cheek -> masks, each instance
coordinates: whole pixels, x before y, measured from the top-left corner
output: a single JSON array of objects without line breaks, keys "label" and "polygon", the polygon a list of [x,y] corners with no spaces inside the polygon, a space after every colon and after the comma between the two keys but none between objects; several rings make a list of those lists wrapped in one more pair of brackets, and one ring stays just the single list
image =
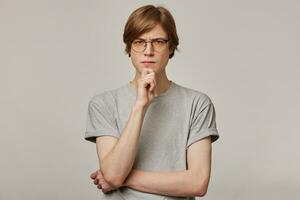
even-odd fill
[{"label": "cheek", "polygon": [[131,58],[130,56],[132,64],[137,68],[139,63],[138,60],[137,55],[136,55],[133,53],[131,53]]},{"label": "cheek", "polygon": [[163,54],[160,60],[161,65],[162,64],[164,64],[168,63],[169,58],[169,54],[168,53],[164,53],[166,54]]}]

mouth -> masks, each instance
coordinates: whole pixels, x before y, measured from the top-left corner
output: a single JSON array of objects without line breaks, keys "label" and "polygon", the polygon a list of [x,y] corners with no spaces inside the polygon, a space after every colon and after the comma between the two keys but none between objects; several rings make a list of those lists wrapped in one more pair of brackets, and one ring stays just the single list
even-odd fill
[{"label": "mouth", "polygon": [[140,63],[155,63],[155,61],[147,60],[145,60]]},{"label": "mouth", "polygon": [[154,65],[156,63],[153,61],[144,61],[140,62],[146,67],[149,67]]}]

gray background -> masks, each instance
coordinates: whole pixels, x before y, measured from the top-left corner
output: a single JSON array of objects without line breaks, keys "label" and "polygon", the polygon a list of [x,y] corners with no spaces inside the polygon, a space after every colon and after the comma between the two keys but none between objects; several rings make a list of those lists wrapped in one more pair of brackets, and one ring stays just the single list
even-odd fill
[{"label": "gray background", "polygon": [[299,1],[286,0],[278,1],[265,0],[233,1],[134,1],[60,0],[0,0],[0,87],[1,91],[0,104],[1,113],[0,168],[0,200],[59,199],[98,199],[99,192],[89,179],[89,174],[98,167],[95,145],[83,140],[88,102],[92,96],[103,91],[116,88],[134,78],[134,69],[129,59],[124,53],[124,45],[122,39],[123,28],[130,13],[138,7],[147,4],[164,5],[171,11],[175,18],[180,39],[180,53],[177,52],[167,67],[168,78],[179,84],[207,93],[215,103],[218,127],[221,137],[213,146],[213,161],[212,174],[208,194],[203,198],[208,200],[297,199],[300,179],[299,173],[300,163],[298,142],[299,138],[299,91],[300,5]]}]

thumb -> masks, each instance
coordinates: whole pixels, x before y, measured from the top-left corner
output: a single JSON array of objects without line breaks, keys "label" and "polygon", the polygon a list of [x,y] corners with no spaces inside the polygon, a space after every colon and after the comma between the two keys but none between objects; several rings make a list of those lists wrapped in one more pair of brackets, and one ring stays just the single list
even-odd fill
[{"label": "thumb", "polygon": [[90,175],[90,178],[95,179],[96,178],[98,174],[98,170],[94,172]]}]

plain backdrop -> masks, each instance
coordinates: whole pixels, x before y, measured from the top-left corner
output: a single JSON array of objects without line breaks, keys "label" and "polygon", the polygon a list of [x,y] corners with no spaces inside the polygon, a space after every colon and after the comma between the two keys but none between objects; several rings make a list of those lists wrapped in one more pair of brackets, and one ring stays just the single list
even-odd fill
[{"label": "plain backdrop", "polygon": [[162,5],[169,9],[175,18],[180,40],[179,51],[169,62],[167,69],[168,78],[181,85],[201,91],[209,95],[214,103],[217,113],[217,124],[221,138],[213,144],[212,172],[208,193],[202,200],[266,200],[297,199],[300,187],[299,124],[300,98],[299,87],[300,63],[299,59],[300,47],[300,2],[295,0],[255,0],[243,1],[239,0],[165,1],[110,1],[88,0],[0,0],[0,124],[0,200],[30,200],[34,199],[55,200],[65,200],[99,199],[99,191],[88,177],[98,166],[95,144],[83,140],[86,123],[87,106],[91,97],[106,90],[114,89],[126,83],[134,78],[134,69],[129,58],[125,54],[122,39],[123,29],[129,15],[134,9],[147,4]]}]

